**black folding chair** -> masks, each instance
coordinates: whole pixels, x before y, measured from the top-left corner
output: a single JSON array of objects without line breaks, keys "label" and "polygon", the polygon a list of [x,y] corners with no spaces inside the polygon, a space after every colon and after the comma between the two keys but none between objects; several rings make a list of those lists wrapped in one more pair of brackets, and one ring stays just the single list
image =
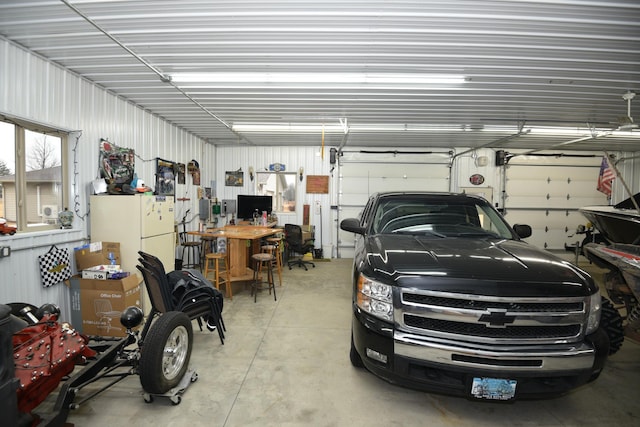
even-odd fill
[{"label": "black folding chair", "polygon": [[224,333],[226,329],[222,319],[221,308],[216,299],[216,290],[211,286],[204,285],[185,289],[178,293],[174,292],[170,284],[161,261],[152,255],[141,252],[137,268],[141,271],[148,292],[152,307],[151,312],[143,328],[142,336],[145,336],[155,316],[170,311],[183,311],[191,320],[196,319],[202,331],[202,321],[212,321],[216,327],[222,344],[224,344]]}]

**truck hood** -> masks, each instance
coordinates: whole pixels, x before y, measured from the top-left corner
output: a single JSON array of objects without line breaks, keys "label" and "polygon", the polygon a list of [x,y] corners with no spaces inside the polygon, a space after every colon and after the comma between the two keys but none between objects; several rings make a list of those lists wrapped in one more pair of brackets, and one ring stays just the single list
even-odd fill
[{"label": "truck hood", "polygon": [[[379,278],[391,278],[397,286],[420,287],[428,282],[430,289],[436,290],[434,287],[453,292],[477,292],[504,295],[513,293],[518,294],[517,288],[524,289],[532,296],[544,295],[552,289],[555,296],[565,295],[569,296],[586,295],[595,292],[595,285],[587,273],[568,262],[522,241],[508,240],[448,237],[393,235],[374,235],[364,239],[366,257],[371,274]],[[483,283],[483,289],[470,290],[469,285]],[[490,290],[486,286],[495,288]]]}]

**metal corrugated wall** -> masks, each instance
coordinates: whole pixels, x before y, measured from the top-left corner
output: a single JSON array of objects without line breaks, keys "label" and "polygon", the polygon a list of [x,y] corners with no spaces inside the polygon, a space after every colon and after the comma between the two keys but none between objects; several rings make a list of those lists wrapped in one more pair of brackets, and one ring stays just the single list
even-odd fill
[{"label": "metal corrugated wall", "polygon": [[[214,175],[215,147],[189,133],[77,76],[0,38],[0,114],[26,120],[69,132],[69,177],[70,209],[76,212],[73,229],[2,237],[0,245],[11,247],[11,257],[0,259],[0,302],[22,301],[37,305],[47,302],[55,302],[61,306],[63,313],[69,314],[70,305],[68,291],[63,284],[46,289],[42,288],[37,267],[37,256],[45,253],[53,243],[60,248],[72,248],[86,241],[89,236],[88,203],[91,181],[97,177],[99,140],[104,138],[119,146],[133,148],[137,154],[135,170],[138,176],[154,188],[155,157],[183,163],[195,159],[200,163],[202,182],[209,182]],[[196,188],[188,175],[185,184],[176,186],[176,197],[190,198],[197,211]],[[185,206],[177,203],[176,216],[178,220]],[[113,224],[113,227],[125,227],[127,224]]]},{"label": "metal corrugated wall", "polygon": [[[218,147],[217,151],[216,178],[217,197],[221,199],[236,199],[238,194],[255,194],[255,181],[251,182],[248,175],[249,167],[253,167],[256,172],[267,170],[270,164],[277,163],[285,164],[286,172],[293,172],[298,173],[302,166],[304,172],[302,181],[297,180],[297,204],[298,208],[294,214],[278,214],[278,222],[281,226],[286,223],[303,224],[302,205],[307,204],[311,206],[309,218],[309,224],[316,226],[316,247],[333,245],[332,237],[334,233],[329,231],[335,229],[335,216],[331,206],[336,204],[333,198],[336,193],[334,189],[334,178],[331,174],[329,147],[325,147],[324,156],[322,155],[320,134],[317,147],[292,147],[288,146],[274,147],[252,147],[245,145]],[[307,175],[329,175],[329,194],[306,194]],[[224,185],[224,177],[225,171],[235,171],[241,168],[244,173],[244,187],[230,187]],[[321,207],[320,213],[315,207],[319,203]],[[322,232],[322,243],[319,237]],[[329,256],[328,252],[325,257]]]}]

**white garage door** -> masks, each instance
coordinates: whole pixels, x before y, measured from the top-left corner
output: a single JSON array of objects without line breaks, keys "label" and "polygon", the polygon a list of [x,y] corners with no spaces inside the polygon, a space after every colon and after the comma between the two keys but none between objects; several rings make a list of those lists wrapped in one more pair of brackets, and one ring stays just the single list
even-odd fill
[{"label": "white garage door", "polygon": [[527,241],[539,247],[549,249],[564,249],[565,244],[573,244],[583,239],[585,235],[574,235],[578,225],[586,223],[586,219],[579,213],[578,208],[589,205],[607,205],[607,197],[596,189],[602,155],[584,155],[585,157],[567,157],[517,156],[512,159],[506,168],[505,202],[506,218],[512,225],[518,223],[531,225],[534,233]]},{"label": "white garage door", "polygon": [[[350,151],[342,153],[338,160],[338,222],[346,218],[357,217],[365,205],[370,195],[377,192],[392,191],[449,191],[449,163],[452,153],[447,151],[435,152],[388,152]],[[355,237],[352,233],[341,231],[338,226],[338,257],[344,258],[353,257]]]}]

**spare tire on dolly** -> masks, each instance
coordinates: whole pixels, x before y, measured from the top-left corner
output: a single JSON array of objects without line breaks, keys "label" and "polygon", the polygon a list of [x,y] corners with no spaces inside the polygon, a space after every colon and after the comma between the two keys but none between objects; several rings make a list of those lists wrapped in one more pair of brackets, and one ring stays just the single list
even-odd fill
[{"label": "spare tire on dolly", "polygon": [[193,346],[193,333],[191,321],[184,312],[170,311],[160,316],[153,324],[145,338],[141,352],[139,366],[140,382],[145,392],[152,394],[165,394],[174,387],[178,385],[187,371]]}]

